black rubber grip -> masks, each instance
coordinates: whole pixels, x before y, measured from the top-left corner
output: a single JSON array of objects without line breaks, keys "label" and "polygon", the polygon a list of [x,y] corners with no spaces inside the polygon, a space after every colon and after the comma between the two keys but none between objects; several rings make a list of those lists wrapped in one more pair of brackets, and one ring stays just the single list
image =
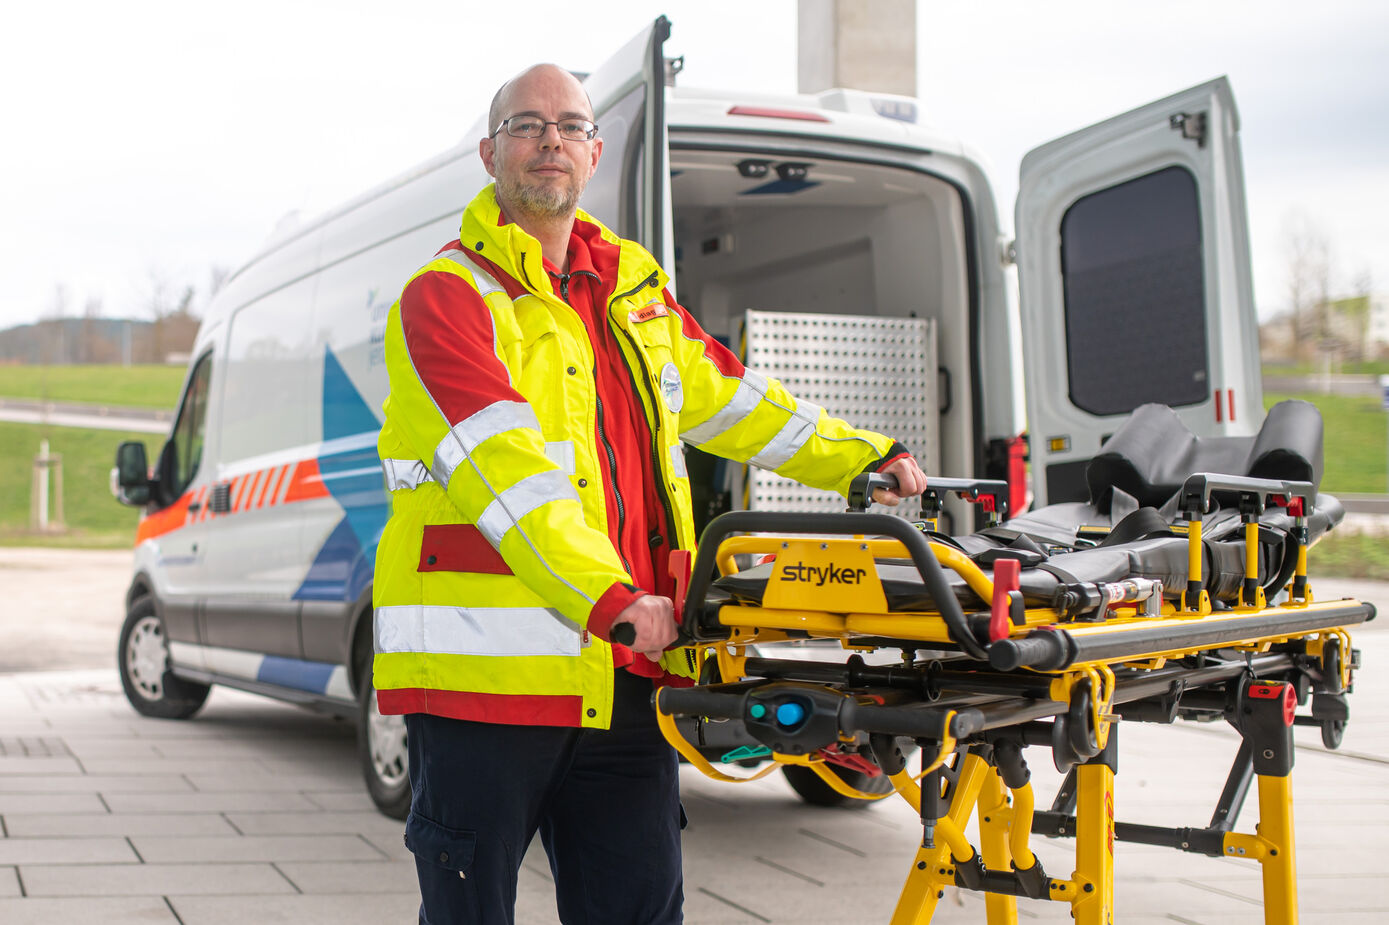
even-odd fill
[{"label": "black rubber grip", "polygon": [[664,712],[674,715],[691,715],[708,717],[714,719],[742,719],[746,691],[732,692],[715,691],[700,687],[679,688],[666,686],[658,688],[656,692],[658,706]]},{"label": "black rubber grip", "polygon": [[988,655],[990,666],[998,670],[1011,671],[1023,666],[1054,670],[1067,666],[1072,659],[1068,638],[1059,631],[1038,631],[1022,639],[1003,639],[996,641],[989,646]]},{"label": "black rubber grip", "polygon": [[978,710],[963,710],[956,712],[948,728],[945,723],[949,712],[941,708],[918,708],[895,706],[880,706],[859,704],[842,716],[847,731],[904,736],[919,739],[941,740],[946,733],[956,738],[967,737],[983,727],[984,717]]},{"label": "black rubber grip", "polygon": [[636,634],[636,629],[633,623],[627,622],[614,624],[610,632],[611,641],[629,647],[635,642]]}]

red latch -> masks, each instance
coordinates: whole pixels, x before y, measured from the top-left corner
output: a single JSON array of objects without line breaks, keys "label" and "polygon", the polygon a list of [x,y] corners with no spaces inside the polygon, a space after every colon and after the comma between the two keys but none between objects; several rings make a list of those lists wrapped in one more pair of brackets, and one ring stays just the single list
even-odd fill
[{"label": "red latch", "polygon": [[1272,700],[1282,698],[1284,719],[1285,725],[1292,726],[1297,705],[1296,693],[1292,685],[1284,682],[1276,683],[1261,683],[1251,684],[1248,689],[1248,697],[1255,699],[1267,699]]},{"label": "red latch", "polygon": [[672,550],[668,559],[668,570],[675,583],[675,593],[673,599],[674,619],[677,624],[681,623],[684,603],[691,575],[693,554],[690,550]]},{"label": "red latch", "polygon": [[1021,564],[1018,560],[1005,558],[996,560],[993,567],[993,593],[991,605],[990,632],[990,642],[997,641],[1008,636],[1011,622],[1010,617],[1010,593],[1020,589],[1020,568]]}]

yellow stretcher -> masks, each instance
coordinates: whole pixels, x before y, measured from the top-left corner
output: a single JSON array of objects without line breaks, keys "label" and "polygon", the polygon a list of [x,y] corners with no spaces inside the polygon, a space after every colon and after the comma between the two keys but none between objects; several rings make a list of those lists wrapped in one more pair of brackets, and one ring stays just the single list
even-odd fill
[{"label": "yellow stretcher", "polygon": [[[675,748],[706,775],[719,780],[751,780],[787,763],[811,768],[829,787],[857,798],[880,797],[850,788],[834,769],[845,767],[887,775],[895,791],[918,811],[924,831],[891,922],[928,923],[946,885],[985,892],[990,925],[1016,922],[1016,898],[1068,903],[1082,925],[1113,922],[1115,841],[1133,841],[1191,852],[1252,858],[1262,865],[1266,923],[1297,922],[1295,855],[1289,783],[1293,724],[1319,724],[1328,747],[1339,745],[1357,655],[1345,628],[1374,618],[1374,607],[1355,600],[1316,601],[1307,580],[1308,519],[1319,496],[1310,482],[1198,474],[1187,478],[1175,503],[1180,515],[1159,534],[1077,555],[969,554],[925,525],[871,513],[815,514],[736,512],[715,519],[704,532],[680,618],[687,640],[699,648],[703,673],[695,687],[659,689],[655,701],[662,730]],[[1210,826],[1169,828],[1115,822],[1114,792],[1119,721],[1157,723],[1224,717],[1243,739]],[[676,723],[742,725],[757,745],[726,757],[770,760],[751,777],[718,770]],[[1050,809],[1038,810],[1023,755],[1027,747],[1046,747],[1067,777]],[[748,650],[779,639],[833,639],[857,654],[818,661],[761,657]],[[935,479],[925,499],[928,518],[949,490],[1000,514],[1007,486],[997,482]],[[1075,838],[1075,867],[1066,877],[1047,872],[1029,846],[1034,835]],[[1235,818],[1255,777],[1261,822],[1256,833],[1235,832]],[[1213,506],[1226,513],[1224,546],[1202,537]],[[850,504],[865,509],[880,475],[856,481]],[[858,651],[900,652],[894,664],[869,664]],[[1114,574],[1116,560],[1169,580]],[[977,844],[965,832],[971,815],[979,816]],[[1243,572],[1230,581],[1230,562],[1241,559]],[[1271,511],[1287,529],[1260,522]]]}]

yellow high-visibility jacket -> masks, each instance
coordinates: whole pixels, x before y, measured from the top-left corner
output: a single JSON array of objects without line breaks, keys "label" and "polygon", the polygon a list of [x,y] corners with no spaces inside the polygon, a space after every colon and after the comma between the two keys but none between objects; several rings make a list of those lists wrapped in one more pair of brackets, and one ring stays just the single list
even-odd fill
[{"label": "yellow high-visibility jacket", "polygon": [[[384,346],[390,385],[378,447],[394,507],[376,556],[374,680],[382,713],[420,712],[479,721],[607,728],[611,713],[614,655],[607,637],[613,618],[638,596],[610,538],[595,428],[594,347],[580,317],[554,290],[537,240],[514,224],[503,223],[492,186],[486,187],[463,214],[460,235],[411,278],[389,315]],[[691,499],[681,443],[776,471],[811,486],[845,492],[854,475],[896,457],[902,449],[887,437],[853,428],[749,369],[705,333],[665,289],[668,277],[644,248],[618,237],[581,211],[576,220],[620,252],[608,313],[656,444],[651,476],[668,505],[672,547],[694,549]],[[665,670],[689,676],[694,668],[690,653],[666,652]]]}]

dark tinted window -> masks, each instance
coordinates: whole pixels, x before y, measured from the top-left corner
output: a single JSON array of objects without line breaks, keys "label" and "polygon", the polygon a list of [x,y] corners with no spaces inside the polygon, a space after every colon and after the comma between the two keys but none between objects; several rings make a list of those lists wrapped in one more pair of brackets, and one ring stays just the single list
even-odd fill
[{"label": "dark tinted window", "polygon": [[1080,198],[1068,209],[1061,223],[1062,259],[1070,397],[1074,405],[1093,414],[1123,414],[1148,401],[1174,406],[1196,404],[1208,397],[1208,368],[1200,212],[1195,177],[1184,168],[1170,167]]},{"label": "dark tinted window", "polygon": [[196,474],[202,457],[205,435],[206,414],[211,370],[211,353],[200,359],[191,376],[171,437],[172,449],[171,471],[167,474],[173,479],[166,489],[167,496],[172,499],[181,495]]}]

